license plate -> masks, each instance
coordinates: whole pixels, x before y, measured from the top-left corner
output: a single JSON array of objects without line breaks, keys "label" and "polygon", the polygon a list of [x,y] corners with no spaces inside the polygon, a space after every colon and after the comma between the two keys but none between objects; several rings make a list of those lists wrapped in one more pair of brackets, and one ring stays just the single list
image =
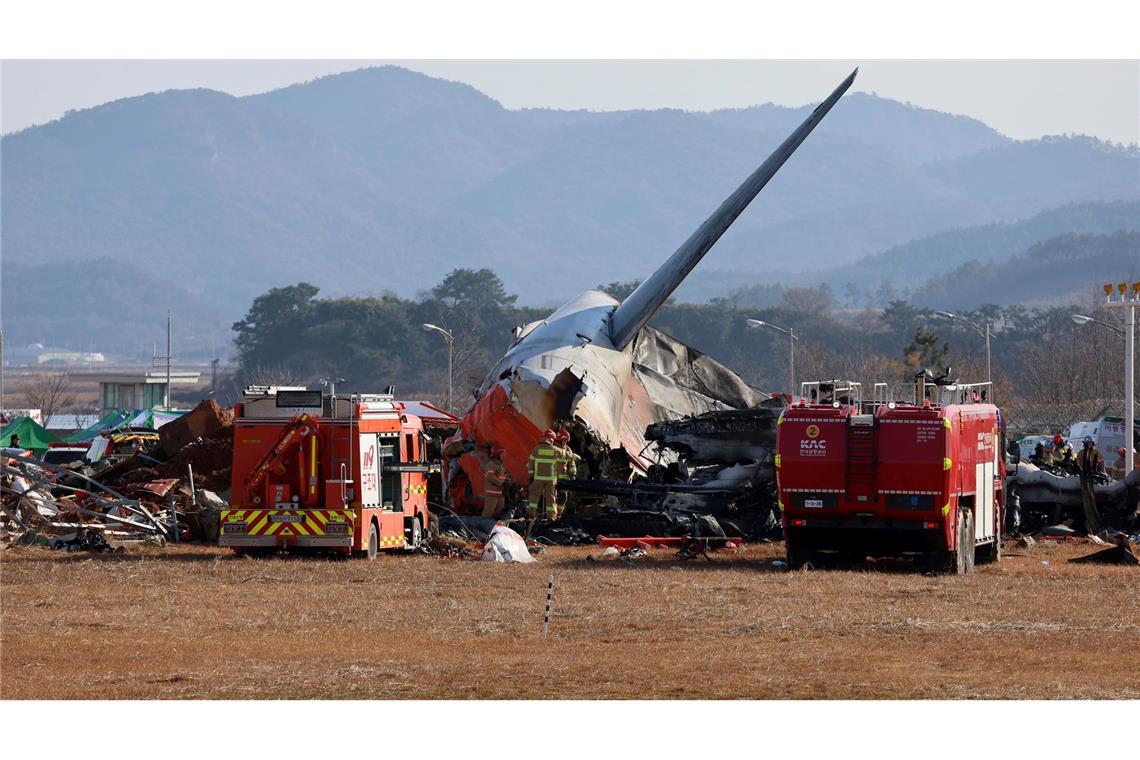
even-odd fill
[{"label": "license plate", "polygon": [[247,523],[228,523],[223,526],[223,532],[231,534],[242,533],[246,533],[247,529]]},{"label": "license plate", "polygon": [[805,508],[823,508],[823,501],[819,499],[805,499],[804,504]]},{"label": "license plate", "polygon": [[303,522],[305,518],[301,515],[291,514],[283,514],[277,515],[271,514],[269,517],[269,522],[274,523],[296,523]]},{"label": "license plate", "polygon": [[340,533],[348,533],[348,524],[341,522],[330,522],[324,526],[325,531],[327,534]]}]

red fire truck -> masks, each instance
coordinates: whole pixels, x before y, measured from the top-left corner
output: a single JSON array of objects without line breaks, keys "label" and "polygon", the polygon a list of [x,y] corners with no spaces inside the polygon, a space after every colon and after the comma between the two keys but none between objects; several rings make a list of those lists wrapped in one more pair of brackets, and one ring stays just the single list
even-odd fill
[{"label": "red fire truck", "polygon": [[318,390],[293,387],[250,386],[235,409],[231,508],[222,512],[219,544],[240,552],[315,549],[346,553],[365,553],[372,559],[383,549],[415,549],[430,526],[429,501],[442,501],[439,455],[442,440],[456,428],[457,418],[424,402],[396,401],[392,395],[327,395]]},{"label": "red fire truck", "polygon": [[786,408],[777,426],[777,485],[790,567],[837,558],[861,559],[867,556],[912,556],[922,567],[961,574],[970,572],[976,562],[1000,560],[1005,475],[1000,410],[985,400],[989,384],[933,384],[920,377],[908,402],[890,400],[886,384],[875,384],[873,401],[865,404],[859,382],[803,383],[800,400]]}]

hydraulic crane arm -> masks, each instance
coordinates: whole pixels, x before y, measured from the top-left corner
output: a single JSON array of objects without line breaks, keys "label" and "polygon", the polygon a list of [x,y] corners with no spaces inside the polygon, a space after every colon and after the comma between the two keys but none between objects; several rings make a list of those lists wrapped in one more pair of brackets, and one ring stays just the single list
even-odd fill
[{"label": "hydraulic crane arm", "polygon": [[293,419],[284,430],[276,443],[247,475],[245,481],[247,492],[251,493],[260,486],[271,470],[280,473],[286,471],[283,462],[284,457],[296,448],[308,437],[317,433],[317,421],[305,412]]}]

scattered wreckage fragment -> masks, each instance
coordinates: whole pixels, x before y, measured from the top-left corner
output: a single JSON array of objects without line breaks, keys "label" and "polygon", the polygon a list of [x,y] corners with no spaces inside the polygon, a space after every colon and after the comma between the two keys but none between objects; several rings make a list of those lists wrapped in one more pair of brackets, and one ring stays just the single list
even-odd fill
[{"label": "scattered wreckage fragment", "polygon": [[[6,541],[44,544],[58,548],[104,550],[141,542],[156,543],[185,538],[213,543],[217,539],[219,515],[228,504],[214,491],[227,489],[232,455],[232,417],[211,399],[203,402],[190,413],[165,425],[161,436],[153,431],[117,430],[98,436],[84,459],[63,466],[25,456],[17,450],[5,450],[0,492]],[[160,444],[163,439],[177,442],[165,452]]]},{"label": "scattered wreckage fragment", "polygon": [[[1077,516],[1083,514],[1083,503],[1079,476],[1055,468],[1045,469],[1023,459],[1014,466],[1006,481],[1007,487],[1016,493],[1020,503],[1017,529],[1025,533],[1034,533],[1051,526],[1056,526],[1068,515]],[[1136,520],[1137,501],[1140,494],[1140,470],[1134,470],[1122,480],[1113,481],[1105,478],[1093,485],[1098,511],[1107,524],[1124,528],[1131,527]]]},{"label": "scattered wreckage fragment", "polygon": [[128,497],[81,473],[30,458],[4,455],[0,496],[10,538],[14,540],[33,540],[37,537],[49,545],[77,544],[83,548],[104,547],[114,541],[144,540],[163,537],[169,530],[170,514],[155,513],[140,500]]}]

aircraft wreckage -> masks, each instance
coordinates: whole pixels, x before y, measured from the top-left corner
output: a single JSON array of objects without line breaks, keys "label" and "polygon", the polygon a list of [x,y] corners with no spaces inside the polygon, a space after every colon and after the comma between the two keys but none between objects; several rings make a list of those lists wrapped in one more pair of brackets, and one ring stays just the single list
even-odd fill
[{"label": "aircraft wreckage", "polygon": [[[649,320],[851,86],[858,70],[851,73],[654,273],[621,302],[596,289],[583,292],[540,321],[516,327],[513,344],[485,378],[456,433],[445,445],[448,497],[456,511],[469,513],[483,508],[483,476],[492,446],[504,449],[503,462],[514,484],[528,483],[527,458],[545,429],[559,427],[571,431],[571,447],[584,459],[579,478],[621,483],[658,481],[674,494],[688,489],[709,491],[725,485],[718,472],[752,478],[774,445],[774,423],[784,402],[752,388],[724,365],[648,325]],[[768,436],[732,435],[744,427],[742,416],[769,430]],[[743,471],[730,471],[744,462]]]}]

